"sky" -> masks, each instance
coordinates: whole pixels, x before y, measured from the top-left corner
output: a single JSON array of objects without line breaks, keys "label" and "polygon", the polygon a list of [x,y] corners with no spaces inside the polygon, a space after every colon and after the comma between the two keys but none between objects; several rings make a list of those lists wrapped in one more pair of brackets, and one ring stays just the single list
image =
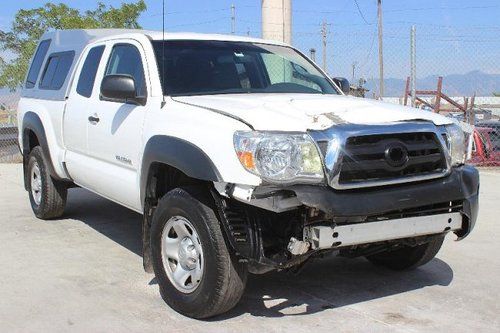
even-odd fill
[{"label": "sky", "polygon": [[[500,74],[500,21],[500,0],[467,1],[463,0],[383,0],[384,38],[384,63],[385,77],[404,78],[409,74],[410,26],[415,24],[417,33],[417,77],[433,75],[463,74],[476,69],[491,74]],[[354,64],[354,79],[362,77],[368,79],[378,77],[378,57],[376,19],[376,0],[293,0],[293,45],[308,54],[310,48],[317,49],[317,60],[321,59],[321,22],[326,21],[328,28],[326,51],[327,55],[328,71],[334,75],[351,78]],[[261,0],[165,0],[166,12],[166,31],[188,31],[208,33],[231,33],[231,3],[236,7],[236,34],[261,37]],[[0,29],[8,30],[15,14],[20,9],[27,9],[42,6],[47,1],[31,0],[3,1],[0,11]],[[146,29],[161,30],[162,0],[146,0],[148,8],[138,21]],[[66,4],[81,10],[94,9],[97,0],[65,0]],[[119,6],[123,0],[102,1],[108,5]]]}]

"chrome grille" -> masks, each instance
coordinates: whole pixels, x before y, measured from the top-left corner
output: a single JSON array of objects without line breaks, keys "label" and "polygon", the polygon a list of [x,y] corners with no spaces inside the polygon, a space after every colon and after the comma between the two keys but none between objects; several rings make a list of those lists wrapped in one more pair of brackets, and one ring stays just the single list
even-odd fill
[{"label": "chrome grille", "polygon": [[[444,126],[437,126],[429,121],[412,121],[373,125],[341,124],[322,130],[312,130],[308,132],[316,143],[322,155],[328,184],[332,187],[339,190],[391,185],[434,179],[446,176],[450,171],[450,159],[447,151],[447,143],[446,130]],[[404,165],[390,166],[384,158],[386,145],[390,143],[404,147],[408,154],[408,159]]]},{"label": "chrome grille", "polygon": [[340,185],[371,181],[377,181],[427,175],[445,172],[447,167],[445,155],[436,134],[432,132],[419,132],[415,133],[398,133],[349,137],[346,141],[340,167],[340,171],[338,181]]}]

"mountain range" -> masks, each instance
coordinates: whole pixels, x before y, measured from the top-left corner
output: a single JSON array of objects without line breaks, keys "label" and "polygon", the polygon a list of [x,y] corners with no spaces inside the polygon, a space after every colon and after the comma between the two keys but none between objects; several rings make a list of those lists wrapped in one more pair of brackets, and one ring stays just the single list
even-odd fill
[{"label": "mountain range", "polygon": [[[443,76],[443,83],[442,92],[449,96],[471,96],[475,93],[478,96],[492,96],[494,92],[500,93],[500,74],[489,74],[477,70],[462,74],[452,74]],[[388,78],[384,80],[385,97],[396,97],[403,96],[406,83],[406,79]],[[417,79],[416,84],[417,90],[437,90],[438,75],[432,75],[426,77]],[[365,84],[365,88],[370,90],[367,96],[371,96],[373,92],[377,93],[379,83],[378,79],[371,79]]]}]

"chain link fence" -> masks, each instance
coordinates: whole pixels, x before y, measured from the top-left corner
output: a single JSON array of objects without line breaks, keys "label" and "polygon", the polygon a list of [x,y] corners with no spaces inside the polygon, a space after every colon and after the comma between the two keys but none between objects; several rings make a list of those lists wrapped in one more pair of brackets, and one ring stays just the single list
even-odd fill
[{"label": "chain link fence", "polygon": [[[386,102],[420,108],[424,112],[436,112],[459,121],[468,134],[468,153],[469,163],[479,166],[500,167],[500,49],[497,36],[500,31],[500,27],[465,27],[441,25],[417,25],[415,37],[411,38],[411,24],[404,27],[389,26],[384,28],[383,41],[383,81],[380,80],[380,70],[377,25],[364,25],[338,26],[324,23],[317,24],[315,32],[296,32],[293,37],[293,44],[303,52],[311,57],[333,77],[346,77],[351,83],[351,95],[373,99],[381,99]],[[412,88],[412,41],[414,46],[413,56],[415,60],[413,64],[415,83],[414,94]]]},{"label": "chain link fence", "polygon": [[[416,25],[414,67],[415,81],[410,79],[412,72],[410,45],[411,40],[409,24],[403,27],[387,25],[384,29],[383,42],[383,81],[380,80],[378,32],[376,24],[364,24],[340,25],[312,22],[305,25],[294,26],[293,45],[312,58],[333,77],[344,77],[351,81],[351,94],[362,98],[381,99],[387,102],[418,107],[424,112],[437,112],[464,123],[470,134],[469,151],[470,163],[480,166],[500,167],[500,49],[497,38],[500,27],[464,27],[440,25]],[[0,162],[21,161],[17,145],[16,112],[19,93],[0,88]],[[247,31],[235,32],[242,35],[259,36],[259,22],[254,22]],[[411,82],[415,82],[414,95],[412,88]]]},{"label": "chain link fence", "polygon": [[0,89],[0,163],[9,162],[18,162],[22,161],[18,146],[17,114],[17,106],[19,99],[19,95],[17,92],[13,92],[9,90],[4,90]]}]

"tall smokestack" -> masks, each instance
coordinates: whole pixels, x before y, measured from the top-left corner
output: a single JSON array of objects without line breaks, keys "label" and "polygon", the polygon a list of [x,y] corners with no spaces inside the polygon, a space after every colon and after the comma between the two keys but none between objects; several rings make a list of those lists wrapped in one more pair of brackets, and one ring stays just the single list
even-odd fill
[{"label": "tall smokestack", "polygon": [[292,40],[292,7],[291,0],[262,0],[262,35],[264,39],[274,40],[291,44]]}]

